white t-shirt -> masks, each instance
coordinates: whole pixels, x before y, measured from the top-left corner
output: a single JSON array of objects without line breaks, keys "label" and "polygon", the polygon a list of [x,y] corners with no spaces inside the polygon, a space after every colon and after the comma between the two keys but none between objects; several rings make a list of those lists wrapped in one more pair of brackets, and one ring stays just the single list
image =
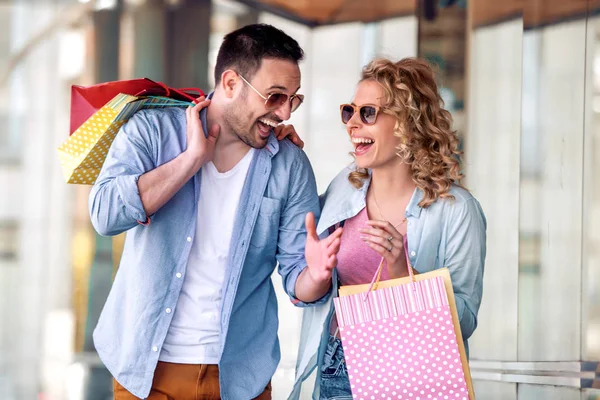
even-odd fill
[{"label": "white t-shirt", "polygon": [[197,229],[190,253],[183,285],[173,318],[159,357],[160,361],[185,364],[217,364],[219,360],[220,309],[223,285],[235,217],[240,197],[255,149],[251,149],[233,169],[220,174],[212,162],[207,163],[201,170],[201,186],[198,206]]}]

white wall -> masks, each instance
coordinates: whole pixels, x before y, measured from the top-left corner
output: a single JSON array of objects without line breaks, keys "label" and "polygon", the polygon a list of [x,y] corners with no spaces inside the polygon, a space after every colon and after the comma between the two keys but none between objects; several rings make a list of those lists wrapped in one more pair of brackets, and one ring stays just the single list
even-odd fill
[{"label": "white wall", "polygon": [[466,185],[480,201],[487,218],[487,254],[484,278],[483,300],[479,314],[479,325],[471,341],[471,357],[476,359],[513,360],[517,354],[517,319],[519,211],[519,182],[521,114],[522,40],[522,20],[516,20],[481,29],[474,32],[471,39],[471,56],[469,61],[468,96],[467,100],[468,128],[465,140],[465,165]]},{"label": "white wall", "polygon": [[468,134],[466,140],[466,166],[467,184],[481,202],[488,220],[488,250],[484,283],[484,295],[478,328],[471,342],[473,359],[536,361],[563,361],[579,359],[581,320],[581,274],[583,151],[585,46],[586,24],[583,20],[553,25],[539,30],[523,32],[521,19],[485,28],[473,32],[469,79]]},{"label": "white wall", "polygon": [[[592,65],[586,50],[586,35],[592,43],[596,36],[588,31],[590,25],[583,19],[548,26],[540,29],[523,31],[522,19],[475,30],[472,35],[469,65],[468,130],[465,149],[467,184],[481,202],[488,220],[487,254],[483,298],[478,328],[471,342],[471,358],[477,360],[514,361],[569,361],[590,359],[582,339],[592,339],[592,350],[597,349],[598,320],[597,289],[586,283],[588,273],[598,283],[598,274],[591,267],[596,258],[591,256],[592,246],[584,242],[584,232],[593,240],[592,228],[586,232],[584,227],[594,224],[587,221],[586,206],[592,212],[597,201],[584,195],[584,181],[590,195],[595,194],[593,176],[595,147],[586,148],[585,117],[588,123],[588,144],[595,144],[591,101],[585,105],[586,89],[591,90],[592,82],[586,82],[586,72]],[[584,398],[583,394],[575,389],[535,385],[478,381],[476,386],[479,397],[511,399],[564,398]],[[595,307],[595,325],[585,332],[587,304]],[[593,46],[588,45],[587,52],[593,54]],[[587,267],[583,262],[589,256]]]},{"label": "white wall", "polygon": [[582,306],[582,346],[581,359],[600,359],[600,231],[598,227],[600,223],[600,188],[598,184],[600,177],[600,47],[598,41],[600,34],[600,17],[589,18],[587,29],[587,50],[585,113],[584,155],[583,204],[584,209],[583,226],[582,230],[584,234],[582,246],[583,254],[582,289],[584,302]]},{"label": "white wall", "polygon": [[[540,268],[539,275],[529,276],[521,272],[520,304],[529,305],[527,319],[520,318],[519,329],[519,361],[562,361],[579,359],[581,346],[580,335],[581,330],[582,226],[584,94],[586,53],[586,20],[579,20],[551,26],[538,31],[524,33],[524,56],[533,58],[537,63],[531,74],[537,77],[539,84],[534,90],[524,85],[523,98],[536,98],[538,107],[533,113],[533,142],[540,154],[537,160],[538,174],[527,178],[522,174],[522,183],[534,187],[540,203],[528,205],[525,191],[521,195],[521,236],[535,232],[539,235]],[[537,298],[529,295],[528,286],[537,291]],[[526,215],[537,213],[537,221]],[[523,121],[530,117],[524,113]]]},{"label": "white wall", "polygon": [[[16,165],[0,166],[0,186],[4,192],[0,198],[0,220],[16,220],[19,231],[18,259],[14,265],[0,267],[0,291],[2,295],[0,306],[0,397],[12,400],[35,398],[40,391],[44,391],[52,398],[62,398],[62,377],[72,350],[72,342],[64,335],[69,328],[61,325],[58,331],[65,340],[49,341],[47,328],[52,325],[53,316],[65,312],[70,315],[71,274],[70,269],[70,188],[63,181],[56,149],[68,134],[69,88],[60,79],[58,68],[58,36],[52,36],[31,51],[13,72],[8,85],[13,103],[10,108],[14,116],[24,115],[21,133],[24,145],[21,159]],[[16,52],[42,28],[51,22],[62,10],[54,4],[39,5],[27,2],[13,3],[11,11],[11,51]]]}]

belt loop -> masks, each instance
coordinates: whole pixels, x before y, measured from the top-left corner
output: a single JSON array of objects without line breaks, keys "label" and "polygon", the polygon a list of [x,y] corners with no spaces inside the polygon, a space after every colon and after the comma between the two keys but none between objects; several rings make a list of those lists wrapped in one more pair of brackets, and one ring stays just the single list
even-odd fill
[{"label": "belt loop", "polygon": [[[200,364],[198,374],[196,385],[195,396],[195,400],[198,400],[199,398],[199,393],[200,383],[203,376],[204,375],[206,374],[206,370],[207,366],[203,364]],[[204,368],[204,372],[203,370]]]}]

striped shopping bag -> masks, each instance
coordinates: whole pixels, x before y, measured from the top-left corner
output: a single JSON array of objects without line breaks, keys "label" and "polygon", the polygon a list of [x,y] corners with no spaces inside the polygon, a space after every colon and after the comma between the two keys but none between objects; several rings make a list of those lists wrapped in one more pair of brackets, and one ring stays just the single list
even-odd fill
[{"label": "striped shopping bag", "polygon": [[[418,400],[437,399],[470,400],[475,398],[459,323],[449,271],[445,268],[418,275],[414,275],[407,255],[409,277],[379,282],[379,278],[384,264],[382,260],[371,284],[340,287],[339,297],[334,299],[334,304],[347,366],[353,399],[403,399]],[[407,249],[406,239],[403,247]]]}]

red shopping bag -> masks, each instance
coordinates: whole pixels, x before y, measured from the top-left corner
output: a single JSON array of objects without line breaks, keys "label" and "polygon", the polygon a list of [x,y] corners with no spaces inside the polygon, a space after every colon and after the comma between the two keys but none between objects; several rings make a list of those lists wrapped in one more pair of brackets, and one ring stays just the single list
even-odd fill
[{"label": "red shopping bag", "polygon": [[70,135],[74,133],[80,126],[99,110],[119,94],[125,94],[138,97],[141,96],[162,96],[184,101],[191,101],[200,96],[205,95],[202,90],[195,88],[189,88],[175,89],[147,78],[108,82],[87,87],[72,85],[70,119]]}]

